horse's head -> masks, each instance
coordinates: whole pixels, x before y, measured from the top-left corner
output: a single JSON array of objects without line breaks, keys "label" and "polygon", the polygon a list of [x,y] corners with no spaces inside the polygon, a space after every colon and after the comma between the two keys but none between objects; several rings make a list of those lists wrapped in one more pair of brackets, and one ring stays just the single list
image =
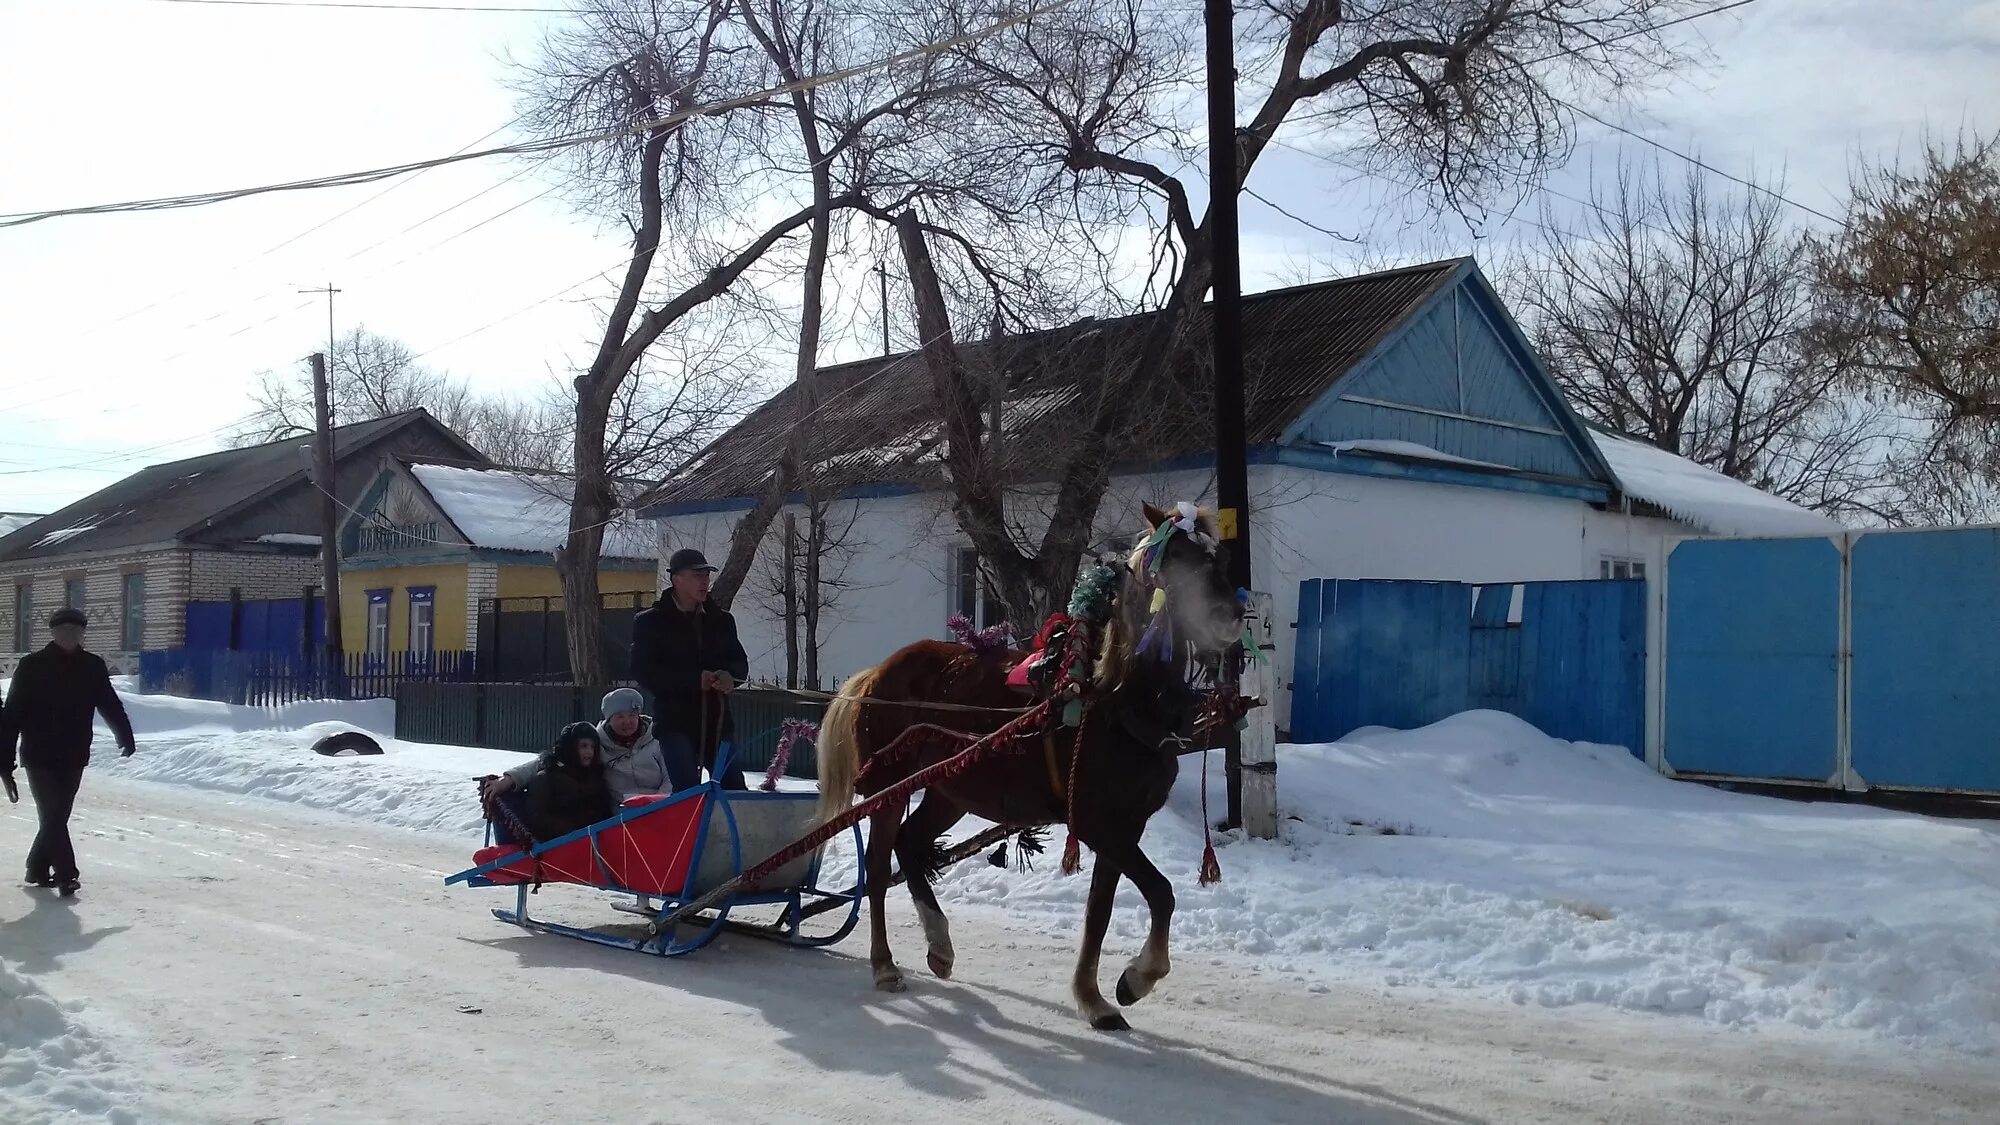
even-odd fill
[{"label": "horse's head", "polygon": [[1215,659],[1241,638],[1244,608],[1229,578],[1228,558],[1213,515],[1184,502],[1166,512],[1145,504],[1143,513],[1151,529],[1128,558],[1129,580],[1147,592],[1141,608],[1148,618],[1162,591],[1165,595],[1163,608],[1175,642],[1189,644],[1200,658]]}]

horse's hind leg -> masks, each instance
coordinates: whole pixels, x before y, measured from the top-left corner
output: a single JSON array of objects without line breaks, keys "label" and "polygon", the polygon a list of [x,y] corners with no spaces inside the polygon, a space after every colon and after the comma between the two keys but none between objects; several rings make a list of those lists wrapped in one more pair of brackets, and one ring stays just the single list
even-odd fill
[{"label": "horse's hind leg", "polygon": [[886,897],[891,874],[891,862],[904,809],[902,804],[872,813],[866,856],[866,873],[870,903],[871,961],[875,986],[879,991],[900,992],[905,986],[901,972],[895,964],[889,947],[885,911]]},{"label": "horse's hind leg", "polygon": [[963,810],[939,791],[927,791],[915,812],[902,823],[897,835],[896,852],[926,938],[928,967],[937,977],[949,979],[953,970],[954,954],[948,924],[930,884],[937,839],[965,816]]},{"label": "horse's hind leg", "polygon": [[1103,998],[1097,981],[1103,939],[1107,930],[1120,873],[1115,861],[1100,852],[1093,857],[1092,880],[1088,895],[1083,940],[1072,982],[1073,996],[1081,1014],[1098,1030],[1129,1030],[1129,1025],[1123,1016]]},{"label": "horse's hind leg", "polygon": [[1147,996],[1169,972],[1168,934],[1176,899],[1171,884],[1135,844],[1119,854],[1119,864],[1147,901],[1151,917],[1150,928],[1143,952],[1131,961],[1118,981],[1116,992],[1119,1005],[1128,1006]]}]

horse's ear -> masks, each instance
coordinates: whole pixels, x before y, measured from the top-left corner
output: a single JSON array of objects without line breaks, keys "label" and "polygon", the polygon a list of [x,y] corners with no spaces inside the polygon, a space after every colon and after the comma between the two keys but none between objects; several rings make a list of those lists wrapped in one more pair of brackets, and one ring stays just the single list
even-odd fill
[{"label": "horse's ear", "polygon": [[1160,510],[1147,502],[1143,507],[1143,513],[1148,528],[1156,528],[1169,519],[1169,514]]}]

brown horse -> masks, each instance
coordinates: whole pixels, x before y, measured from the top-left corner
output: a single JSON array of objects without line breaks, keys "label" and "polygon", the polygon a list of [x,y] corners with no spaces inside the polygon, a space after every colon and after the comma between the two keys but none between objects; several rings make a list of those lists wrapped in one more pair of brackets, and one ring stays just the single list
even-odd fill
[{"label": "brown horse", "polygon": [[[950,977],[954,957],[948,924],[930,884],[939,838],[968,813],[1002,825],[1026,828],[1063,823],[1095,856],[1082,945],[1071,988],[1079,1011],[1098,1030],[1123,1030],[1129,1025],[1099,992],[1098,963],[1119,877],[1129,877],[1148,903],[1152,925],[1144,949],[1118,980],[1118,1002],[1127,1006],[1146,996],[1169,971],[1168,929],[1175,902],[1171,885],[1139,848],[1143,829],[1169,797],[1197,698],[1187,679],[1197,662],[1217,660],[1242,635],[1242,605],[1227,578],[1227,565],[1212,516],[1198,512],[1192,520],[1146,506],[1144,515],[1155,532],[1178,519],[1150,567],[1143,545],[1122,562],[1081,725],[1066,727],[1055,717],[1018,752],[996,755],[927,790],[913,815],[899,804],[872,815],[865,862],[871,906],[871,960],[877,989],[900,992],[905,983],[889,949],[884,909],[892,852],[901,864],[926,937],[929,968],[939,977]],[[848,809],[859,773],[904,730],[921,722],[981,736],[1016,718],[1030,700],[1007,683],[1007,671],[1026,654],[981,652],[962,644],[920,640],[849,680],[826,714],[818,747],[823,819]],[[883,762],[865,775],[865,797],[955,753],[955,747]],[[1140,644],[1162,589],[1173,642],[1141,650]]]}]

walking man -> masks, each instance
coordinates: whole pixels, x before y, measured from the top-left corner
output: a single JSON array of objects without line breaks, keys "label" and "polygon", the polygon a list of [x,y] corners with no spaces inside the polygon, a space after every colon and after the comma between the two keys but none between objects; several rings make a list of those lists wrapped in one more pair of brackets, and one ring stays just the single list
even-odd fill
[{"label": "walking man", "polygon": [[24,656],[17,666],[0,717],[0,774],[10,801],[19,801],[15,776],[17,739],[20,765],[25,767],[39,819],[39,831],[27,857],[26,882],[36,887],[59,887],[65,897],[80,889],[78,865],[67,826],[93,741],[93,712],[103,715],[125,757],[136,751],[131,723],[113,687],[104,660],[81,647],[88,620],[80,610],[66,606],[49,619],[53,641],[41,650]]},{"label": "walking man", "polygon": [[747,659],[732,615],[708,601],[714,570],[699,550],[685,548],[674,552],[669,561],[670,586],[653,607],[637,615],[633,623],[631,677],[652,693],[656,702],[656,731],[669,773],[677,779],[698,776],[697,769],[704,766],[724,789],[746,789],[742,769],[733,760],[720,779],[714,777],[718,748],[734,734],[727,696],[748,676]]}]

